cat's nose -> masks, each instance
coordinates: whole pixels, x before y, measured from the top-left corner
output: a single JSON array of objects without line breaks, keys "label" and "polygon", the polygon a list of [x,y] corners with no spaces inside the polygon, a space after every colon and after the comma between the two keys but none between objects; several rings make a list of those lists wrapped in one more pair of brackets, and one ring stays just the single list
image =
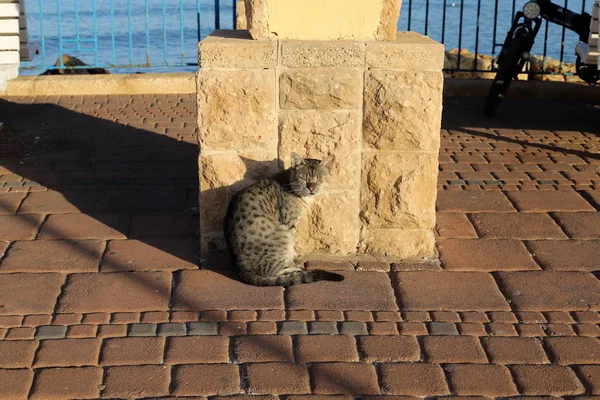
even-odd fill
[{"label": "cat's nose", "polygon": [[315,190],[316,186],[316,184],[310,183],[306,185],[308,186],[307,187],[310,192],[313,192]]}]

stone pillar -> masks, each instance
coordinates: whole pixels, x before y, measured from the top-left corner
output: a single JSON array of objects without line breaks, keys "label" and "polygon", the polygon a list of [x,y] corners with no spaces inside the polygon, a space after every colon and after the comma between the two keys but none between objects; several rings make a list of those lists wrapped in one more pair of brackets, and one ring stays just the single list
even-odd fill
[{"label": "stone pillar", "polygon": [[315,158],[336,154],[332,183],[328,191],[315,199],[309,214],[299,225],[297,247],[300,253],[317,252],[336,254],[369,253],[407,259],[435,257],[434,234],[436,188],[441,117],[443,46],[417,33],[399,32],[394,41],[356,40],[308,41],[266,38],[252,41],[247,31],[217,31],[199,44],[200,68],[198,79],[201,248],[203,253],[224,248],[222,221],[229,201],[234,193],[252,182],[275,173],[280,168],[289,166],[290,151]]}]

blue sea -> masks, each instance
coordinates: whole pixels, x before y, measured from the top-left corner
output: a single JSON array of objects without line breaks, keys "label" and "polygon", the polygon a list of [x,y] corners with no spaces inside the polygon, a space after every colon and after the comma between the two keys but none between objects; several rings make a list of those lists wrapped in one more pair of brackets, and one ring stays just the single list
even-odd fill
[{"label": "blue sea", "polygon": [[[88,64],[109,67],[116,73],[160,71],[194,71],[197,67],[197,44],[199,39],[209,34],[218,26],[222,29],[232,29],[234,16],[234,0],[25,0],[30,41],[39,43],[41,52],[30,62],[24,63],[23,74],[36,74],[53,64],[58,56],[61,41],[65,53],[79,57]],[[494,17],[496,5],[498,9],[497,15],[495,43],[501,44],[510,25],[515,8],[520,9],[526,0],[511,1],[505,0],[473,0],[403,0],[398,29],[417,31],[444,43],[448,49],[461,47],[484,54],[498,54],[500,47],[494,47]],[[578,41],[578,36],[568,30],[563,41],[563,28],[549,23],[545,40],[545,25],[540,31],[533,53],[542,55],[545,47],[548,56],[559,60],[562,51],[564,61],[574,62],[574,48]],[[588,13],[591,9],[591,0],[563,0],[560,4],[578,12],[584,7]]]}]

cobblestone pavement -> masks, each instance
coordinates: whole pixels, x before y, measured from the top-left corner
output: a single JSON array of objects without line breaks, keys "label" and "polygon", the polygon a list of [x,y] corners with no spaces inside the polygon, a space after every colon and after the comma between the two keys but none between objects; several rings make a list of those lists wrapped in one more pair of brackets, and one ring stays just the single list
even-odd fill
[{"label": "cobblestone pavement", "polygon": [[440,159],[438,227],[441,263],[409,264],[371,258],[341,260],[325,266],[342,270],[347,278],[343,283],[319,283],[286,289],[249,287],[236,281],[226,263],[214,261],[201,270],[195,263],[197,186],[194,102],[191,96],[0,98],[0,117],[6,125],[0,132],[0,399],[166,398],[172,396],[190,399],[216,396],[255,395],[255,400],[311,400],[327,394],[331,400],[401,395],[420,397],[465,396],[501,397],[532,396],[600,396],[600,124],[600,105],[507,99],[495,120],[481,118],[479,99],[446,98]]}]

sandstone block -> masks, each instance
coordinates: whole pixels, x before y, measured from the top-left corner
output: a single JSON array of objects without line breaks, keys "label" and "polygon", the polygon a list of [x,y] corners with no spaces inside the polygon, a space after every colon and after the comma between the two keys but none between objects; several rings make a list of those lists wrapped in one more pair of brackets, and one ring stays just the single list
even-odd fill
[{"label": "sandstone block", "polygon": [[359,251],[376,255],[387,256],[403,259],[430,258],[437,256],[435,248],[435,238],[432,230],[381,229],[363,228],[359,245]]},{"label": "sandstone block", "polygon": [[275,104],[276,99],[275,94],[276,75],[274,70],[207,70],[201,69],[198,74],[198,113],[199,139],[202,151],[220,149],[265,149],[274,150],[277,145],[277,138]]},{"label": "sandstone block", "polygon": [[277,58],[277,42],[274,40],[252,40],[247,30],[217,30],[200,42],[198,47],[199,53],[199,64],[201,68],[254,68],[258,69],[273,68],[276,66]]},{"label": "sandstone block", "polygon": [[224,248],[223,235],[223,220],[230,200],[236,192],[261,179],[274,175],[279,169],[276,152],[245,152],[238,153],[202,154],[199,159],[200,185],[200,214],[201,244],[203,252],[210,248],[215,250]]},{"label": "sandstone block", "polygon": [[315,251],[326,253],[356,253],[360,226],[359,213],[359,197],[357,191],[336,191],[332,192],[326,192],[316,197],[307,214],[300,222],[297,229],[296,250],[299,254],[305,254]]},{"label": "sandstone block", "polygon": [[246,4],[250,6],[246,10],[251,17],[248,22],[253,38],[258,39],[274,34],[283,39],[315,39],[319,40],[362,39],[368,40],[381,39],[395,39],[395,32],[400,10],[400,0],[329,0],[325,1],[315,0],[251,0]]},{"label": "sandstone block", "polygon": [[366,43],[366,65],[370,68],[397,69],[408,71],[441,70],[443,66],[445,57],[443,45],[431,39],[416,32],[397,32],[397,35],[393,41],[370,41]]},{"label": "sandstone block", "polygon": [[288,41],[280,41],[281,53],[281,59],[280,63],[284,66],[293,68],[312,67],[331,67],[335,66],[356,67],[361,67],[365,65],[365,43],[360,41]]},{"label": "sandstone block", "polygon": [[247,30],[248,28],[246,13],[246,9],[245,2],[244,0],[238,0],[236,3],[236,29],[241,30]]},{"label": "sandstone block", "polygon": [[383,4],[380,16],[379,25],[377,31],[377,39],[382,40],[395,40],[397,33],[397,25],[401,8],[402,0],[383,0]]},{"label": "sandstone block", "polygon": [[435,204],[437,193],[436,183],[438,172],[438,162],[436,154],[428,154],[393,152],[381,153],[363,153],[361,193],[361,218],[364,224],[370,228],[434,229],[435,223]]},{"label": "sandstone block", "polygon": [[412,150],[439,151],[441,118],[443,77],[441,71],[433,72],[369,71],[365,77],[364,110],[363,136],[365,146],[376,149],[395,150]]},{"label": "sandstone block", "polygon": [[330,68],[312,68],[308,69],[294,69],[283,72],[279,77],[280,105],[281,109],[316,109],[320,110],[342,108],[346,109],[351,108],[358,109],[362,108],[363,73],[362,69]]},{"label": "sandstone block", "polygon": [[360,182],[360,132],[361,124],[359,112],[311,111],[292,111],[279,113],[279,152],[286,168],[291,165],[290,155],[293,150],[304,157],[321,159],[330,154],[336,155],[331,174],[330,190],[339,189],[347,190],[352,189],[357,189]]}]

